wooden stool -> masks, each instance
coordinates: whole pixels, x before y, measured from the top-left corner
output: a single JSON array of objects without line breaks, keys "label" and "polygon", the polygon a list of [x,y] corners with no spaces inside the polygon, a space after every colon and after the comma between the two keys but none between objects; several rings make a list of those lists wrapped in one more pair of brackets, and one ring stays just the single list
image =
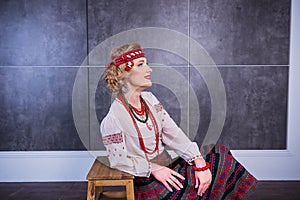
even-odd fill
[{"label": "wooden stool", "polygon": [[[134,184],[133,182],[134,176],[130,174],[108,167],[109,166],[109,162],[107,157],[97,157],[90,170],[87,176],[88,183],[87,200],[96,200],[104,198],[127,198],[127,200],[134,200]],[[103,186],[126,186],[126,191],[103,191]]]}]

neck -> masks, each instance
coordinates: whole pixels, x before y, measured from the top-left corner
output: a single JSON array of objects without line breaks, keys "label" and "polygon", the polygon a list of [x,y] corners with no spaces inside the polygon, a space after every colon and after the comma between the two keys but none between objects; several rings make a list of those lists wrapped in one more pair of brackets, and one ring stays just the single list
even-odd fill
[{"label": "neck", "polygon": [[130,91],[124,94],[124,95],[128,102],[128,103],[137,108],[140,108],[141,107],[140,100],[141,91],[135,90],[128,90]]}]

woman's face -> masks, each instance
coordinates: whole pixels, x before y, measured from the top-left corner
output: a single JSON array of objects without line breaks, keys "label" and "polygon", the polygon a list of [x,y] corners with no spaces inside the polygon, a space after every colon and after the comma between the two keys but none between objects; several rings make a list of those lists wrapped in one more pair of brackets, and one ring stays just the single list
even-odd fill
[{"label": "woman's face", "polygon": [[151,86],[152,86],[151,78],[151,74],[152,70],[148,65],[147,63],[147,59],[145,57],[141,57],[134,60],[133,59],[134,64],[133,68],[130,71],[130,73],[127,80],[127,83],[130,89],[134,89],[141,90],[145,89]]}]

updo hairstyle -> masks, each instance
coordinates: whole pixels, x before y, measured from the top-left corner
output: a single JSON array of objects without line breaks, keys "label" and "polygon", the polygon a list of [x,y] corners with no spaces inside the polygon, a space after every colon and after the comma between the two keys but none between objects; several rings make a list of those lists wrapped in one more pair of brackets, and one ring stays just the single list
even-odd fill
[{"label": "updo hairstyle", "polygon": [[126,71],[125,72],[126,63],[122,64],[118,66],[115,65],[115,59],[120,55],[124,53],[141,47],[140,43],[134,42],[136,43],[127,44],[120,47],[113,48],[110,54],[111,60],[110,64],[107,67],[103,75],[103,79],[107,82],[107,86],[111,92],[119,92],[124,84],[124,80],[123,79],[126,74],[127,73],[131,73]]}]

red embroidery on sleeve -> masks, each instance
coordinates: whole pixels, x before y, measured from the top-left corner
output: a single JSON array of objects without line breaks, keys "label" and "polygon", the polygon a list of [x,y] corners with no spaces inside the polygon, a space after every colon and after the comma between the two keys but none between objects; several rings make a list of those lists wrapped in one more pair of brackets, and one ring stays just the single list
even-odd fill
[{"label": "red embroidery on sleeve", "polygon": [[123,136],[121,131],[120,133],[116,133],[114,134],[108,135],[102,138],[103,143],[105,146],[115,143],[113,144],[118,144],[123,142]]}]

